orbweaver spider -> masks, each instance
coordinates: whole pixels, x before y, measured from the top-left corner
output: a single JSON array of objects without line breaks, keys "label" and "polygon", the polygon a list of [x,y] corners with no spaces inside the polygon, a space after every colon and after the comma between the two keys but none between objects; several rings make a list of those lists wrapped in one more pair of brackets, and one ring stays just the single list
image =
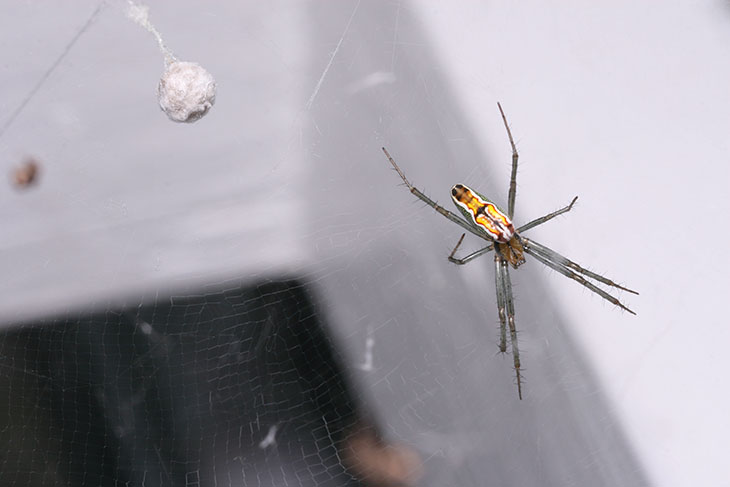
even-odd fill
[{"label": "orbweaver spider", "polygon": [[512,166],[508,198],[508,210],[506,214],[486,197],[462,184],[455,184],[451,190],[452,199],[463,216],[463,219],[439,205],[410,183],[395,161],[383,146],[382,150],[411,193],[451,221],[473,234],[487,241],[488,245],[462,258],[454,257],[466,234],[462,234],[447,260],[458,265],[463,265],[482,255],[494,250],[495,279],[500,331],[499,352],[506,353],[506,329],[509,328],[511,344],[519,398],[522,399],[522,385],[521,366],[515,321],[515,309],[508,264],[516,269],[526,261],[523,254],[527,253],[543,264],[589,289],[614,305],[635,315],[633,311],[623,304],[618,299],[592,283],[588,279],[634,294],[639,293],[619,285],[609,279],[590,271],[534,240],[522,237],[521,233],[544,223],[572,209],[577,196],[567,206],[515,228],[512,221],[516,196],[516,179],[518,155],[511,132],[500,103],[497,104],[512,148]]}]

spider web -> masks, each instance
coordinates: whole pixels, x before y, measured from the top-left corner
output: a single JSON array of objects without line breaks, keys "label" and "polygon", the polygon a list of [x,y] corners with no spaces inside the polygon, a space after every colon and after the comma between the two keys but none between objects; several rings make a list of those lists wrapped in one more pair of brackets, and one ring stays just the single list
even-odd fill
[{"label": "spider web", "polygon": [[[563,333],[561,319],[537,273],[529,270],[514,278],[530,401],[517,405],[510,361],[494,354],[497,338],[491,263],[458,269],[445,261],[460,232],[404,191],[379,149],[386,144],[416,185],[434,196],[462,177],[502,199],[505,191],[473,163],[484,160],[441,73],[416,16],[406,3],[350,2],[273,3],[219,6],[201,2],[162,2],[151,9],[155,24],[182,59],[201,62],[216,78],[220,90],[215,108],[192,127],[171,124],[157,109],[153,89],[163,68],[151,38],[124,17],[120,4],[105,7],[0,138],[3,158],[11,162],[30,150],[43,162],[40,183],[26,193],[3,190],[0,213],[3,224],[0,300],[0,381],[5,399],[0,410],[0,469],[3,485],[192,485],[303,486],[378,485],[497,485],[642,485],[646,483],[581,357]],[[90,1],[62,7],[51,2],[2,6],[4,49],[13,53],[5,72],[23,69],[24,78],[7,86],[3,107],[14,107],[25,98],[29,79],[38,80],[100,3]],[[42,40],[27,39],[25,31],[45,32]],[[12,45],[38,52],[32,58]]]},{"label": "spider web", "polygon": [[[19,333],[12,333],[3,341],[4,374],[12,391],[38,400],[34,405],[17,405],[6,412],[19,437],[28,437],[27,424],[36,424],[35,435],[50,435],[55,449],[29,443],[24,449],[8,443],[5,448],[19,454],[2,459],[5,485],[25,485],[30,481],[50,485],[60,480],[50,473],[59,470],[70,485],[211,485],[222,471],[230,485],[348,485],[352,483],[338,458],[346,433],[357,427],[357,413],[337,359],[304,285],[296,281],[274,281],[195,296],[175,297],[134,309],[83,312],[63,318],[43,320]],[[47,475],[32,468],[45,462]]]}]

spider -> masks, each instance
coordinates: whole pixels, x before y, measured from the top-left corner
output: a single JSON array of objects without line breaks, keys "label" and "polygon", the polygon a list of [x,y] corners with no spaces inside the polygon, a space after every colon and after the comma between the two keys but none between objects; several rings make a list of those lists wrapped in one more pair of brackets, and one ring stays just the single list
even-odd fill
[{"label": "spider", "polygon": [[534,240],[521,237],[522,233],[571,210],[577,200],[577,196],[565,207],[516,228],[512,221],[514,213],[516,194],[516,176],[519,157],[504,111],[497,103],[512,148],[512,164],[508,198],[508,213],[504,212],[494,203],[479,193],[462,184],[455,184],[451,190],[452,198],[463,218],[445,209],[412,185],[384,146],[382,150],[411,193],[451,221],[473,234],[489,242],[486,246],[462,258],[454,257],[466,234],[462,234],[448,258],[454,264],[463,265],[490,251],[495,250],[494,260],[497,304],[500,327],[499,351],[505,353],[507,349],[507,327],[509,332],[519,399],[522,400],[522,383],[521,366],[515,321],[515,309],[509,270],[509,265],[516,269],[525,262],[524,253],[528,254],[546,266],[577,282],[616,306],[635,315],[635,313],[616,298],[594,284],[588,279],[637,295],[637,292],[617,284],[611,280],[590,271]]}]

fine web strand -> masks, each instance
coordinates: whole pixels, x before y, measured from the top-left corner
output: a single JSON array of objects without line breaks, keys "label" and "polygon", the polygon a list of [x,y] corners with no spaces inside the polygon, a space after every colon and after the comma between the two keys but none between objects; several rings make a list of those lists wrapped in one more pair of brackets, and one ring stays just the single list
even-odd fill
[{"label": "fine web strand", "polygon": [[154,35],[157,41],[160,50],[165,58],[166,65],[169,65],[177,61],[177,59],[169,48],[168,48],[163,40],[161,35],[151,22],[149,18],[149,6],[136,3],[131,0],[128,1],[129,6],[126,13],[130,19]]},{"label": "fine web strand", "polygon": [[54,62],[46,71],[12,114],[0,128],[0,139],[17,118],[28,104],[34,97],[71,50],[75,44],[88,29],[101,11],[105,2],[100,2],[84,24],[76,33],[63,50],[59,56]]}]

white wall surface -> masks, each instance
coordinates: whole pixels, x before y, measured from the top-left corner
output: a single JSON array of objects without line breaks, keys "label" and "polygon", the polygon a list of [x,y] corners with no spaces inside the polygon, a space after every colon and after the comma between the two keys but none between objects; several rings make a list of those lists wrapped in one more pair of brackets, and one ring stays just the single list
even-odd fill
[{"label": "white wall surface", "polygon": [[626,296],[638,317],[618,312],[605,302],[550,271],[544,271],[569,319],[571,332],[582,345],[657,486],[730,485],[730,468],[726,456],[730,434],[730,395],[725,384],[730,365],[730,330],[722,313],[730,293],[730,263],[725,246],[730,199],[730,3],[717,0],[660,2],[416,2],[414,6],[431,33],[441,58],[439,68],[450,79],[486,153],[503,165],[495,167],[501,181],[508,178],[509,149],[494,102],[502,101],[521,154],[517,218],[528,219],[579,195],[577,207],[562,219],[535,230],[541,241],[592,269],[618,278],[642,295]]}]

